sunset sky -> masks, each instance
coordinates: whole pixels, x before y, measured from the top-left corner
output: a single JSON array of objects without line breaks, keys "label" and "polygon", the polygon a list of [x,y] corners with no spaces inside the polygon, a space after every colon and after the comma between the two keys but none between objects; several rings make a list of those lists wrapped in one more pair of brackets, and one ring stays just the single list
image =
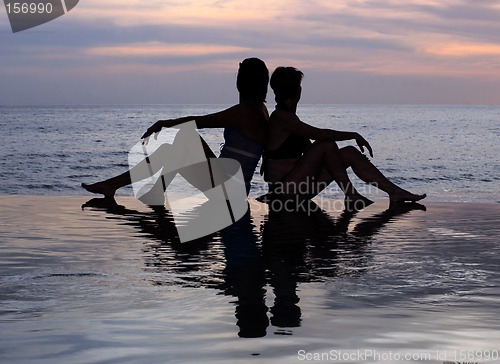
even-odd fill
[{"label": "sunset sky", "polygon": [[5,7],[0,12],[0,104],[40,104],[231,103],[236,101],[235,79],[238,62],[247,57],[255,56],[264,59],[271,71],[279,65],[292,65],[305,72],[303,102],[310,103],[500,104],[500,0],[450,0],[444,1],[422,0],[399,1],[383,0],[275,0],[271,1],[213,0],[81,0],[79,4],[67,14],[44,25],[12,34]]}]

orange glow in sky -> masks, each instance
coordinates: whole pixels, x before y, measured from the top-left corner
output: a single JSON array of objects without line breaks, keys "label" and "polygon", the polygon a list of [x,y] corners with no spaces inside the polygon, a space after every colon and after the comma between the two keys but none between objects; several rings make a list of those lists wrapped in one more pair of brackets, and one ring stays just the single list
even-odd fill
[{"label": "orange glow in sky", "polygon": [[[432,90],[448,90],[446,102],[500,103],[500,62],[495,61],[500,54],[500,5],[487,1],[452,0],[448,1],[412,0],[405,2],[393,0],[324,0],[302,1],[297,0],[253,1],[231,0],[153,0],[145,2],[138,0],[84,0],[68,14],[45,25],[16,35],[8,34],[7,16],[0,17],[0,26],[4,29],[0,70],[0,82],[17,88],[24,77],[32,77],[36,73],[40,79],[55,74],[56,66],[62,65],[61,74],[81,75],[84,70],[96,76],[96,82],[114,82],[109,78],[123,70],[124,78],[134,85],[142,74],[156,72],[157,79],[181,70],[200,80],[220,72],[234,77],[237,63],[247,57],[256,56],[265,60],[271,69],[279,65],[292,65],[316,76],[310,87],[325,90],[340,77],[352,88],[352,95],[381,94],[380,77],[387,81],[387,102],[399,102],[400,92],[394,91],[395,99],[391,95],[392,86],[415,81],[423,91],[407,86],[408,94],[404,102],[434,102]],[[364,87],[356,92],[350,78],[362,83]],[[457,89],[478,90],[482,92],[465,91],[457,97]],[[198,84],[195,89],[204,90],[204,84]],[[347,97],[345,102],[361,102]],[[326,98],[310,102],[329,102]],[[143,84],[143,88],[148,89],[152,84]],[[179,90],[177,84],[171,93]]]}]

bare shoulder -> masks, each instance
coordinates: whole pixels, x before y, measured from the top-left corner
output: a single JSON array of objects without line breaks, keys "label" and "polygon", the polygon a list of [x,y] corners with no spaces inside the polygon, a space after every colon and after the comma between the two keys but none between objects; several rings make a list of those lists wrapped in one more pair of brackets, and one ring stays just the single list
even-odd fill
[{"label": "bare shoulder", "polygon": [[214,113],[196,117],[197,128],[216,128],[235,127],[235,120],[237,120],[240,113],[238,105],[235,105],[228,108]]},{"label": "bare shoulder", "polygon": [[240,104],[236,104],[232,106],[218,112],[217,114],[221,117],[231,117],[242,113],[241,105]]},{"label": "bare shoulder", "polygon": [[264,122],[266,124],[269,119],[269,115],[266,107],[264,104],[256,105],[239,104],[234,106],[231,111],[231,112],[235,119],[242,125],[248,125],[248,123],[254,124]]},{"label": "bare shoulder", "polygon": [[276,127],[279,127],[287,129],[292,124],[300,123],[300,120],[295,114],[285,110],[274,110],[270,117],[270,123]]}]

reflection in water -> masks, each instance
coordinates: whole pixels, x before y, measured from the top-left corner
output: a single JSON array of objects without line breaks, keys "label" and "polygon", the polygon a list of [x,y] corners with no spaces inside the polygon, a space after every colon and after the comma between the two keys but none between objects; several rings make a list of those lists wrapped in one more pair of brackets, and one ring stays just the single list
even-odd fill
[{"label": "reflection in water", "polygon": [[[294,211],[269,211],[262,224],[256,225],[249,208],[247,212],[239,221],[219,232],[188,243],[180,243],[171,213],[163,207],[157,207],[147,213],[131,210],[117,204],[114,200],[94,198],[81,207],[103,208],[110,214],[109,218],[136,227],[142,236],[148,237],[143,246],[145,269],[150,275],[151,283],[157,285],[179,285],[189,287],[201,287],[217,289],[227,295],[235,297],[235,314],[240,337],[265,337],[270,323],[279,329],[276,334],[288,335],[292,333],[290,329],[301,325],[301,310],[297,288],[299,283],[330,280],[336,277],[360,275],[369,268],[371,238],[386,224],[396,217],[415,209],[426,209],[421,205],[415,204],[392,208],[362,220],[349,230],[350,224],[356,213],[345,211],[336,218],[311,201],[306,210]],[[266,305],[266,289],[269,285],[272,290],[275,299],[271,308]],[[186,212],[186,220],[191,214],[196,215],[196,211]]]},{"label": "reflection in water", "polygon": [[240,337],[260,337],[265,336],[269,322],[267,314],[268,308],[265,303],[266,269],[261,247],[258,243],[258,237],[250,215],[250,208],[240,221],[219,232],[224,252],[225,261],[223,290],[225,294],[237,297],[236,306],[236,316]]}]

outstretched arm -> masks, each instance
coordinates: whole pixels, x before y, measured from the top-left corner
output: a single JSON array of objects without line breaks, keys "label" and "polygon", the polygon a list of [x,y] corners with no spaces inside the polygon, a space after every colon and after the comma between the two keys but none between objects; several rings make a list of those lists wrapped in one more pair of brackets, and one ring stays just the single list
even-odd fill
[{"label": "outstretched arm", "polygon": [[198,129],[207,128],[219,128],[234,127],[239,119],[239,109],[236,105],[231,108],[218,112],[202,116],[188,116],[175,119],[161,120],[158,121],[150,127],[146,131],[141,138],[144,139],[155,133],[160,132],[162,128],[170,128],[189,121],[195,121]]},{"label": "outstretched arm", "polygon": [[145,139],[149,137],[151,135],[159,132],[164,128],[168,128],[175,127],[175,126],[189,121],[196,120],[197,117],[193,116],[187,116],[189,117],[184,117],[176,119],[162,120],[160,120],[155,123],[147,129],[145,133],[141,136],[141,139]]}]

